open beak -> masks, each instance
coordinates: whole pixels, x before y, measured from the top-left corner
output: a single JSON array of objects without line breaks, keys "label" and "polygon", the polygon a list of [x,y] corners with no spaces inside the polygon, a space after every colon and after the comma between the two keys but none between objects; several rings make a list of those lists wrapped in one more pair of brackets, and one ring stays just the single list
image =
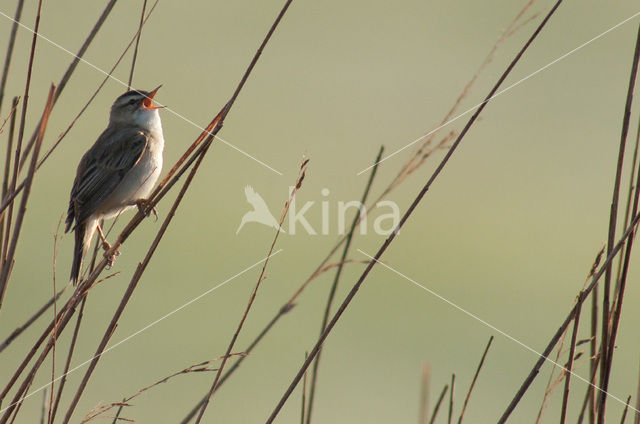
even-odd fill
[{"label": "open beak", "polygon": [[153,103],[153,99],[156,94],[161,87],[163,85],[160,85],[149,93],[148,97],[143,100],[143,106],[148,109],[155,109],[164,108],[164,106],[154,106]]}]

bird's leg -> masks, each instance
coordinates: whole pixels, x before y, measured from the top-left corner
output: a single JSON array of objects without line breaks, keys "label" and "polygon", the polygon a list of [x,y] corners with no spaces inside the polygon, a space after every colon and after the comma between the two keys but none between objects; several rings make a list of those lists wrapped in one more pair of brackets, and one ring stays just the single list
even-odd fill
[{"label": "bird's leg", "polygon": [[111,248],[111,246],[106,239],[106,238],[99,223],[96,226],[100,238],[102,242],[102,247],[105,251],[104,256],[107,260],[110,267],[114,264],[115,260],[115,256],[119,255],[120,253],[117,249],[110,255],[107,254]]},{"label": "bird's leg", "polygon": [[135,201],[135,203],[141,215],[148,217],[152,211],[152,214],[153,212],[156,222],[158,219],[158,215],[157,211],[155,207],[152,207],[150,211],[146,211],[150,204],[150,201],[147,199],[139,199]]}]

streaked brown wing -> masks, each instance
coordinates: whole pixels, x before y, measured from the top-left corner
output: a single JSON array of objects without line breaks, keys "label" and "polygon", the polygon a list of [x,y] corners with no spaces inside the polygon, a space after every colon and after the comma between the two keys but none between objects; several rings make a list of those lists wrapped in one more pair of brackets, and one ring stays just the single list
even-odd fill
[{"label": "streaked brown wing", "polygon": [[67,232],[75,219],[76,223],[81,223],[94,213],[101,204],[115,189],[130,169],[138,163],[146,148],[148,140],[147,134],[139,129],[126,128],[121,130],[103,132],[97,141],[83,157],[79,165],[74,183],[71,192],[69,209],[67,219]]}]

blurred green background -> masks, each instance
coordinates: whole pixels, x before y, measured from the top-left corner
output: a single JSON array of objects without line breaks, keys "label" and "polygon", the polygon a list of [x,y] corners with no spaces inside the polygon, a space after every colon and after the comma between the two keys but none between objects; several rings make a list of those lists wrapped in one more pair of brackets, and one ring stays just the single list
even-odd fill
[{"label": "blurred green background", "polygon": [[[337,239],[337,201],[359,200],[368,176],[355,174],[370,165],[382,143],[389,154],[436,127],[508,23],[524,5],[524,1],[322,1],[295,0],[263,55],[225,123],[221,137],[281,172],[281,176],[219,142],[212,148],[113,335],[112,345],[265,257],[274,230],[254,223],[235,234],[243,214],[249,210],[243,186],[252,185],[278,217],[303,155],[312,159],[297,204],[316,201],[306,217],[317,230],[321,221],[320,201],[330,202],[330,235],[282,235],[277,246],[285,250],[272,259],[265,279],[235,350],[240,352],[318,264]],[[569,310],[605,238],[625,96],[638,22],[637,17],[505,93],[490,104],[383,259],[387,264],[540,352]],[[456,372],[456,408],[458,412],[485,344],[492,333],[496,337],[466,413],[466,423],[495,423],[538,356],[386,269],[377,266],[329,338],[321,363],[314,423],[368,423],[417,422],[421,366],[427,360],[432,368],[432,401]],[[163,83],[158,100],[197,125],[204,127],[226,101],[281,6],[281,1],[160,1],[143,32],[133,86],[147,90]],[[105,354],[74,414],[75,423],[99,403],[115,402],[170,373],[224,353],[258,275],[257,267]],[[0,315],[0,337],[4,338],[52,295],[53,233],[66,208],[77,161],[106,125],[109,105],[127,88],[111,79],[37,176],[6,301]],[[265,421],[316,340],[332,272],[314,281],[297,304],[216,395],[204,422],[255,423]],[[504,84],[514,83],[639,11],[637,1],[604,2],[566,0]],[[161,224],[148,218],[124,246],[113,270],[122,272],[90,292],[73,367],[91,358],[134,270]],[[182,375],[138,398],[121,415],[143,423],[177,423],[212,384],[213,374]],[[610,392],[623,400],[636,391],[640,348],[638,266],[632,263]],[[40,33],[75,53],[106,2],[44,1]],[[84,58],[99,69],[109,70],[137,29],[141,2],[120,1]],[[37,45],[26,132],[29,136],[40,115],[50,82],[57,82],[73,57],[41,38]],[[44,143],[50,146],[88,99],[105,75],[81,62],[53,113]],[[506,41],[461,107],[461,112],[479,103],[537,24],[539,16]],[[198,128],[168,111],[163,111],[166,171],[199,133]],[[23,94],[31,34],[20,28],[2,116],[6,116],[10,97]],[[5,381],[49,319],[51,311],[0,356],[0,381]],[[404,211],[440,159],[441,151],[388,197]],[[547,364],[510,422],[534,422],[550,368]],[[371,194],[378,195],[414,150],[410,147],[382,164]],[[66,235],[58,246],[57,285],[66,283],[74,238]],[[357,249],[373,254],[385,237],[371,233],[354,239],[351,258],[364,259]],[[30,423],[40,418],[42,391],[26,400],[17,422]],[[300,393],[297,389],[276,422],[299,423]],[[338,295],[340,301],[364,268],[359,264],[347,266]],[[570,421],[575,419],[586,385],[574,378]],[[543,422],[557,422],[560,393],[558,389]],[[63,407],[85,371],[84,366],[70,375]],[[27,2],[22,22],[33,29],[37,2]],[[0,48],[5,46],[12,21],[0,15]],[[58,373],[71,332],[69,328],[62,337],[56,357]],[[114,77],[127,81],[131,55],[115,70]],[[624,406],[610,398],[608,406],[611,420],[618,420]],[[545,14],[553,2],[537,1],[528,12]],[[13,17],[15,1],[0,0],[0,11]],[[39,374],[33,389],[48,383],[49,364]],[[171,198],[159,205],[160,220],[166,216]],[[582,361],[576,373],[586,377],[589,369]],[[465,117],[442,131],[462,127]],[[631,127],[635,136],[637,109]]]}]

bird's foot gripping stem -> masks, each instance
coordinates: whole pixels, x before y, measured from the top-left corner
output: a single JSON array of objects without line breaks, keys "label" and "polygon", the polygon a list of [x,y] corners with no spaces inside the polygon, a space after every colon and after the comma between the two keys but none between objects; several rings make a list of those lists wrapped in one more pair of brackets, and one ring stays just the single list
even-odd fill
[{"label": "bird's foot gripping stem", "polygon": [[112,253],[109,253],[113,247],[108,243],[100,225],[97,226],[98,233],[102,243],[102,247],[104,250],[104,258],[107,259],[108,265],[110,267],[114,266],[115,261],[115,257],[120,255],[119,249],[115,249]]},{"label": "bird's foot gripping stem", "polygon": [[152,212],[154,216],[156,221],[158,220],[158,215],[157,211],[155,207],[151,207],[150,211],[148,209],[150,205],[150,201],[147,199],[138,199],[135,203],[141,215],[148,217],[149,217]]}]

